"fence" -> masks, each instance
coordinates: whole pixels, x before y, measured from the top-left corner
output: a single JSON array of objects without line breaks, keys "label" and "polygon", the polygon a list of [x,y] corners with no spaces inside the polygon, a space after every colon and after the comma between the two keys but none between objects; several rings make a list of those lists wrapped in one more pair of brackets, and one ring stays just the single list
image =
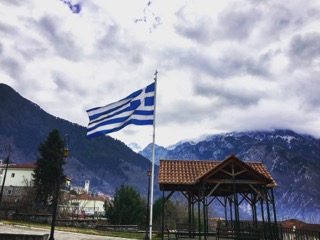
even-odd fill
[{"label": "fence", "polygon": [[282,236],[283,240],[320,240],[320,228],[319,231],[305,230],[301,229],[289,228],[281,228]]},{"label": "fence", "polygon": [[[286,227],[282,227],[281,224],[275,224],[273,223],[269,224],[267,223],[263,224],[260,222],[256,224],[251,224],[253,223],[243,221],[238,223],[238,229],[237,231],[241,232],[246,231],[244,232],[259,231],[260,235],[259,239],[268,240],[320,240],[320,229],[312,230],[311,229],[299,228],[299,229],[294,227],[290,228]],[[229,222],[223,222],[220,226],[220,230],[230,227],[235,231],[236,227],[235,226],[235,222]]]}]

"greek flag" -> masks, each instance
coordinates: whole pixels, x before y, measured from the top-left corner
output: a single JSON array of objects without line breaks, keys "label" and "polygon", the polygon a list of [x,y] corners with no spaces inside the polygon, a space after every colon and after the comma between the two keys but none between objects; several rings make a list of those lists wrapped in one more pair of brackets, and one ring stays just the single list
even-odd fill
[{"label": "greek flag", "polygon": [[119,101],[109,104],[103,107],[98,107],[87,110],[87,113],[89,118],[89,122],[87,130],[87,138],[91,138],[107,134],[118,131],[130,124],[139,125],[153,125],[154,117],[154,103],[155,87],[155,83],[152,83],[145,88],[137,91],[124,98]]}]

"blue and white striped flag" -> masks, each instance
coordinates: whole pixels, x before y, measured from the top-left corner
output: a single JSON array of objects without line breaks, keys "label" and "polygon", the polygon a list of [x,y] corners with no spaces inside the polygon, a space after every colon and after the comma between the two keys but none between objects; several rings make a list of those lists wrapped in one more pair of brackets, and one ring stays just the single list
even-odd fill
[{"label": "blue and white striped flag", "polygon": [[109,104],[103,107],[98,107],[87,110],[87,113],[89,117],[89,122],[87,132],[87,138],[91,138],[107,134],[118,131],[130,124],[139,125],[153,125],[154,119],[154,103],[155,87],[155,83],[152,83],[145,88],[140,90],[136,91],[125,98],[121,99],[120,101]]}]

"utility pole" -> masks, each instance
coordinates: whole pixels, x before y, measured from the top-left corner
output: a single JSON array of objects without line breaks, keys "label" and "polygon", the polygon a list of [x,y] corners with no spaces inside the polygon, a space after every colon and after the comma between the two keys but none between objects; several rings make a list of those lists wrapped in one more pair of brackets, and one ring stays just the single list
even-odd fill
[{"label": "utility pole", "polygon": [[4,175],[1,188],[0,199],[0,208],[1,206],[2,200],[4,187],[7,173],[8,166],[10,159],[11,150],[11,146],[10,144],[5,147],[5,152],[8,156],[6,157],[5,162],[6,166]]}]

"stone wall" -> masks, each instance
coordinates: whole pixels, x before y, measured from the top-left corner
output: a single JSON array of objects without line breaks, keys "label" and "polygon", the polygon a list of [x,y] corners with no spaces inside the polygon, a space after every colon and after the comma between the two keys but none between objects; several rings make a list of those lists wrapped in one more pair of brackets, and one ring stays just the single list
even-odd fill
[{"label": "stone wall", "polygon": [[138,232],[138,226],[136,225],[98,225],[97,224],[96,229],[100,230],[116,232]]},{"label": "stone wall", "polygon": [[[56,226],[64,226],[82,228],[88,228],[102,230],[106,231],[127,232],[137,232],[138,230],[138,226],[136,225],[109,225],[107,221],[106,220],[96,219],[57,219],[56,222]],[[52,218],[51,219],[52,214],[34,214],[18,213],[14,213],[13,215],[13,219],[15,220],[22,221],[40,223],[51,224]]]},{"label": "stone wall", "polygon": [[63,226],[75,227],[80,228],[90,228],[95,229],[99,221],[100,220],[90,219],[59,219],[57,220],[56,221],[56,225]]},{"label": "stone wall", "polygon": [[15,213],[13,214],[13,218],[14,220],[30,222],[41,223],[47,224],[51,223],[52,219],[52,214],[38,214],[20,213]]}]

